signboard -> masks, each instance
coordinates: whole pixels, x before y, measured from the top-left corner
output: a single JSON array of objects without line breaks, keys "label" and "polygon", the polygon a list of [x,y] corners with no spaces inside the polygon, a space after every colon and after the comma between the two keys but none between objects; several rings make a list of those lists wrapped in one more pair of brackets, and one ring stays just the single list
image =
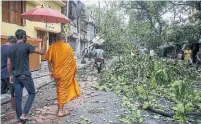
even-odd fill
[{"label": "signboard", "polygon": [[77,28],[72,25],[70,25],[71,27],[72,32],[76,34],[77,32]]},{"label": "signboard", "polygon": [[68,24],[67,24],[63,26],[64,33],[65,33],[67,37],[72,35],[73,34],[71,28],[72,27]]},{"label": "signboard", "polygon": [[53,23],[47,23],[47,28],[51,29],[55,29],[55,27]]},{"label": "signboard", "polygon": [[49,8],[53,10],[55,10],[55,7],[52,6],[47,4],[48,3],[43,3],[43,6],[47,8]]}]

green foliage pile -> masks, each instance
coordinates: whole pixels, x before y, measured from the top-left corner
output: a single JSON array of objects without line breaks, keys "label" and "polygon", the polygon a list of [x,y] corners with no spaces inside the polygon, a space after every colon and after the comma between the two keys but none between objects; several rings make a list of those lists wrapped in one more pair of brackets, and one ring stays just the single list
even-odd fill
[{"label": "green foliage pile", "polygon": [[[173,120],[181,122],[196,121],[196,119],[190,118],[187,116],[189,112],[201,112],[201,92],[200,88],[201,80],[201,76],[198,72],[186,69],[187,64],[183,61],[165,60],[158,58],[150,59],[147,55],[142,56],[137,53],[135,48],[131,47],[127,47],[127,51],[124,51],[122,58],[119,60],[114,61],[109,70],[101,74],[99,85],[96,88],[107,91],[113,91],[118,94],[122,101],[122,106],[126,108],[129,112],[129,114],[122,115],[121,121],[129,123],[134,122],[142,123],[144,121],[141,113],[143,109],[147,109],[152,108],[164,112],[173,113]],[[166,103],[171,103],[171,105],[165,105],[157,103],[161,99],[165,99]],[[131,49],[134,53],[134,55],[130,54]],[[127,46],[132,46],[131,44]]]},{"label": "green foliage pile", "polygon": [[[180,3],[168,1],[105,1],[104,6],[105,7],[99,8],[94,5],[88,7],[93,10],[96,24],[98,25],[98,35],[105,39],[104,45],[104,49],[108,57],[114,55],[119,57],[111,66],[111,69],[102,73],[100,82],[98,88],[103,90],[116,92],[122,100],[122,106],[129,110],[129,114],[122,115],[121,122],[138,122],[143,123],[142,109],[150,110],[150,108],[169,113],[169,117],[173,117],[174,121],[184,122],[191,121],[197,120],[189,117],[189,112],[201,112],[201,88],[200,83],[201,77],[199,73],[193,70],[186,69],[187,63],[180,61],[164,60],[160,58],[150,59],[149,56],[141,56],[139,53],[139,46],[145,47],[149,49],[156,49],[161,45],[170,43],[177,44],[187,41],[193,43],[197,42],[201,35],[201,24],[199,19],[194,21],[194,16],[192,16],[190,22],[182,19],[181,15],[189,14],[194,6],[199,13],[199,6],[200,2],[184,2]],[[174,13],[174,16],[167,20],[163,18],[169,12]],[[162,105],[157,102],[163,99],[171,105]],[[125,17],[129,17],[128,22],[125,21]],[[135,54],[131,56],[131,50]],[[179,21],[175,19],[179,17]]]}]

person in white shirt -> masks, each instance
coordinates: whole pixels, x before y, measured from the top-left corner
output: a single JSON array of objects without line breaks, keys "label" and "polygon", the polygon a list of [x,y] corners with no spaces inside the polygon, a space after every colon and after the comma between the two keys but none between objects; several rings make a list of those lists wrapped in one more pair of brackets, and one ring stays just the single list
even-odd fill
[{"label": "person in white shirt", "polygon": [[103,50],[101,45],[97,45],[94,53],[95,55],[95,64],[97,61],[97,59],[101,59],[103,62],[104,64],[104,50]]}]

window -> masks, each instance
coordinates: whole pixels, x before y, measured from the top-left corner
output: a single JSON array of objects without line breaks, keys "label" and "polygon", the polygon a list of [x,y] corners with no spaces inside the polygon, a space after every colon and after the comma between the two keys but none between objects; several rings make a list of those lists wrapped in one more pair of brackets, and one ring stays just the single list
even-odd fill
[{"label": "window", "polygon": [[26,4],[26,1],[2,1],[2,21],[5,22],[13,24],[21,25],[25,25],[25,20],[20,18],[20,14],[24,12],[26,7],[25,8]]}]

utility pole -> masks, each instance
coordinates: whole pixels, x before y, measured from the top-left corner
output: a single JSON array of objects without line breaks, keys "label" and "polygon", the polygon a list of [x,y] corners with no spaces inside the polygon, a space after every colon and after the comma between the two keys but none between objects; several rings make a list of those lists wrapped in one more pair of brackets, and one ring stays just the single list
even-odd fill
[{"label": "utility pole", "polygon": [[66,5],[67,9],[66,10],[67,12],[66,16],[69,17],[68,14],[69,16],[68,12],[69,14],[69,1],[66,1]]},{"label": "utility pole", "polygon": [[79,25],[79,34],[78,37],[79,39],[78,42],[79,40],[78,45],[78,57],[80,57],[81,43],[81,18],[80,15],[78,19]]},{"label": "utility pole", "polygon": [[80,56],[80,41],[81,37],[80,32],[81,34],[81,27],[80,29],[81,23],[80,25],[81,21],[81,6],[82,6],[80,2],[78,0],[77,9],[77,25],[78,39],[75,41],[77,41],[76,44],[76,52],[78,59]]},{"label": "utility pole", "polygon": [[80,41],[81,37],[80,32],[81,34],[81,30],[80,25],[81,27],[80,21],[80,17],[77,17],[77,25],[78,39],[75,41],[77,41],[76,44],[76,49],[77,57],[80,57]]},{"label": "utility pole", "polygon": [[98,32],[100,32],[100,0],[98,0],[99,8],[99,27]]},{"label": "utility pole", "polygon": [[[67,9],[66,8],[67,13],[66,14],[67,18],[69,18],[68,14],[69,16],[68,12],[69,14],[69,1],[66,1],[66,5]],[[68,42],[68,35],[66,38],[66,42]],[[72,26],[70,24],[69,22],[69,26]]]}]

